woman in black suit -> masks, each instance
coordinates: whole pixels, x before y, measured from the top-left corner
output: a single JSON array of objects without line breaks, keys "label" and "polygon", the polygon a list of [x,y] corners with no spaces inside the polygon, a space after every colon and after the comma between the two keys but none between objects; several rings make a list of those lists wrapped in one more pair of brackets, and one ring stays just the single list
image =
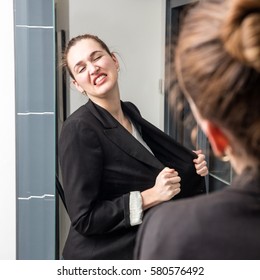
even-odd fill
[{"label": "woman in black suit", "polygon": [[71,223],[69,234],[63,252],[64,259],[132,259],[137,227],[142,221],[144,211],[156,205],[169,200],[175,196],[182,197],[194,195],[205,191],[203,176],[207,174],[207,169],[203,154],[199,150],[195,153],[187,150],[161,131],[142,118],[138,110],[133,104],[121,101],[118,84],[118,74],[119,64],[117,58],[98,37],[87,34],[73,38],[69,43],[64,53],[64,64],[67,68],[77,89],[89,97],[89,101],[70,116],[65,122],[60,136],[59,147],[59,152],[65,198]]},{"label": "woman in black suit", "polygon": [[211,194],[182,200],[175,203],[168,202],[149,212],[141,226],[136,247],[136,258],[143,259],[260,259],[260,108],[260,0],[208,0],[199,2],[188,11],[184,20],[176,50],[175,60],[177,77],[181,88],[190,103],[193,112],[203,130],[208,137],[216,156],[230,158],[230,162],[237,175],[230,187]]}]

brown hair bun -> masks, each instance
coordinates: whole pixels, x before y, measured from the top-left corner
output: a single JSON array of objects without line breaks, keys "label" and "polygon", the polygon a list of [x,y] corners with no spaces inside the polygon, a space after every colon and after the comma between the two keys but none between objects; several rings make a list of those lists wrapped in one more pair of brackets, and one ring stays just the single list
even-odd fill
[{"label": "brown hair bun", "polygon": [[223,25],[221,33],[221,37],[223,41],[226,51],[232,56],[236,59],[260,72],[260,0],[232,0],[230,5],[226,20]]}]

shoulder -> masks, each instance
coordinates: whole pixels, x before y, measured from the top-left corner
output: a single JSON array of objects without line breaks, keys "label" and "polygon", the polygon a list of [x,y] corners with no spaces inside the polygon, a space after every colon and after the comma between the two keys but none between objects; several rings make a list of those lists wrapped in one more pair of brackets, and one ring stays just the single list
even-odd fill
[{"label": "shoulder", "polygon": [[[241,199],[245,198],[244,194],[239,194],[235,188],[226,187],[225,189],[208,194],[204,194],[188,198],[177,200],[172,200],[168,202],[162,204],[156,207],[149,212],[148,213],[147,218],[151,220],[159,220],[161,224],[158,224],[158,226],[163,226],[163,223],[173,226],[176,220],[185,227],[185,226],[190,227],[190,224],[196,225],[194,224],[208,223],[213,218],[217,219],[217,216],[225,212],[228,216],[230,211],[231,213],[233,207],[237,209]],[[169,217],[169,219],[160,219],[163,217]]]},{"label": "shoulder", "polygon": [[[237,225],[240,227],[242,219],[245,224],[251,224],[248,212],[253,218],[253,212],[258,216],[260,207],[258,203],[260,195],[260,192],[255,189],[250,188],[252,180],[248,179],[247,184],[243,183],[243,188],[240,187],[241,183],[241,177],[237,177],[231,185],[220,191],[216,191],[213,193],[201,195],[196,197],[167,202],[160,205],[150,210],[144,218],[143,223],[140,227],[137,239],[137,249],[136,257],[142,259],[172,259],[197,258],[200,251],[204,258],[205,254],[212,253],[206,248],[212,248],[213,244],[216,240],[223,241],[227,233],[236,235]],[[253,211],[251,205],[255,205]],[[215,246],[216,250],[219,246]]]},{"label": "shoulder", "polygon": [[213,211],[219,208],[218,201],[221,201],[224,195],[219,192],[219,194],[209,195],[203,195],[192,198],[183,199],[178,201],[173,200],[162,204],[148,211],[138,232],[136,250],[136,258],[141,259],[161,259],[182,258],[183,254],[186,249],[191,249],[193,243],[199,244],[203,243],[207,229],[219,214]]},{"label": "shoulder", "polygon": [[88,104],[85,104],[81,106],[76,110],[70,114],[67,118],[64,123],[68,123],[78,120],[78,121],[80,120],[84,120],[88,119],[85,117],[90,114],[90,112],[87,106],[86,105]]},{"label": "shoulder", "polygon": [[96,119],[90,111],[89,107],[87,105],[88,103],[83,105],[76,110],[70,115],[68,117],[65,121],[62,127],[62,130],[70,129],[74,129],[78,131],[81,128],[93,128],[94,130],[96,121],[97,123]]},{"label": "shoulder", "polygon": [[77,145],[95,142],[97,143],[100,142],[96,139],[99,137],[100,125],[97,120],[90,111],[86,105],[83,105],[71,114],[65,121],[62,127],[59,138],[59,146],[66,146],[73,143]]}]

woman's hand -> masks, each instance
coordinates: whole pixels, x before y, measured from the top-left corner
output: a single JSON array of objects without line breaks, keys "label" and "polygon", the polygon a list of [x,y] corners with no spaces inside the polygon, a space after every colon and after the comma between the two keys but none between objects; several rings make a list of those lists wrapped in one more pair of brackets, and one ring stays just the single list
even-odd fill
[{"label": "woman's hand", "polygon": [[169,200],[179,193],[180,191],[180,183],[181,179],[178,175],[177,171],[173,169],[166,167],[159,173],[156,179],[154,187],[151,188],[141,193],[143,201],[143,208],[144,210],[161,203]]},{"label": "woman's hand", "polygon": [[202,176],[206,176],[208,174],[208,170],[207,163],[205,160],[205,156],[202,152],[201,150],[196,150],[198,151],[192,151],[195,152],[198,156],[198,158],[194,159],[193,162],[194,162],[196,171],[198,175]]},{"label": "woman's hand", "polygon": [[155,186],[153,187],[154,191],[158,198],[161,202],[170,200],[173,197],[180,192],[180,183],[181,179],[178,175],[178,172],[173,169],[166,167],[161,171],[157,177],[155,182]]}]

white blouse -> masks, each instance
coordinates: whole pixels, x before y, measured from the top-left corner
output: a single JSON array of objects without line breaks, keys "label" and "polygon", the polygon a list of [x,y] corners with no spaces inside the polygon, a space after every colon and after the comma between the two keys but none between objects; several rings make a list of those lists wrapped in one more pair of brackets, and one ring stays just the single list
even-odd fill
[{"label": "white blouse", "polygon": [[[130,222],[131,226],[134,226],[142,223],[143,213],[142,201],[142,197],[140,191],[132,191],[134,192],[130,192],[130,199],[129,203],[130,215]],[[147,150],[153,154],[153,153],[149,147],[143,139],[141,135],[138,130],[132,122],[130,121],[131,122],[132,130],[132,134]]]}]

